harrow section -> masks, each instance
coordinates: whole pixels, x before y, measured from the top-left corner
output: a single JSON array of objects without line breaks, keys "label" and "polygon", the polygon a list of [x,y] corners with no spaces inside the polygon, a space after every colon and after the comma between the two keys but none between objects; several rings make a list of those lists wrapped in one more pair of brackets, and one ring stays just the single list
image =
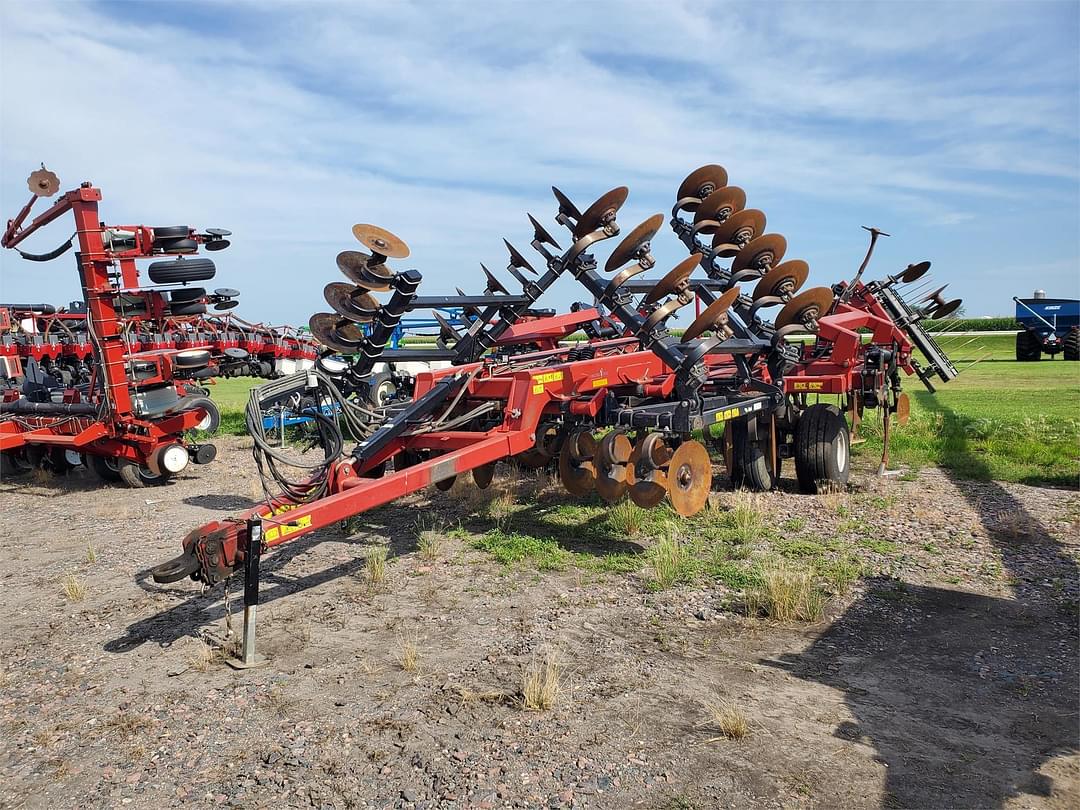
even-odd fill
[{"label": "harrow section", "polygon": [[[269,549],[433,484],[444,490],[466,472],[481,489],[491,483],[496,463],[511,462],[530,468],[552,465],[569,493],[653,507],[667,499],[676,512],[689,517],[704,508],[714,479],[708,444],[718,451],[734,485],[770,490],[780,477],[783,458],[793,458],[802,490],[847,483],[851,434],[845,411],[856,427],[866,408],[879,408],[888,430],[890,414],[907,415],[898,372],[949,380],[956,372],[917,321],[952,305],[938,300],[912,308],[896,289],[925,273],[927,262],[876,282],[861,282],[871,251],[853,280],[799,292],[810,273],[806,261],[784,259],[788,243],[781,235],[765,233],[765,214],[745,207],[746,193],[729,184],[722,166],[706,166],[685,178],[669,222],[690,255],[656,280],[640,277],[656,265],[650,246],[665,222],[658,213],[623,234],[617,215],[629,193],[624,186],[609,191],[582,211],[558,188],[556,222],[570,233],[566,250],[531,214],[532,241],[542,272],[507,240],[508,271],[522,290],[514,295],[482,264],[486,287],[481,295],[419,296],[420,272],[391,267],[410,253],[402,239],[373,225],[355,225],[353,234],[366,250],[344,250],[336,262],[348,282],[328,283],[323,294],[331,311],[312,315],[310,331],[327,348],[313,370],[269,383],[253,391],[247,417],[266,494],[266,502],[240,517],[211,522],[186,536],[180,556],[154,570],[154,578],[163,583],[190,576],[212,586]],[[260,429],[262,412],[293,396],[307,401],[325,453],[294,481],[283,470],[298,463],[272,447]],[[441,334],[435,347],[387,348],[386,344],[408,311],[460,306],[463,320],[455,325],[436,315]],[[594,301],[561,316],[535,309],[538,299],[564,274],[576,279]],[[408,365],[415,373],[396,373],[388,397],[372,397],[373,369],[378,362]],[[700,312],[681,335],[668,328],[673,315],[696,301]],[[621,236],[600,269],[596,249]],[[561,340],[580,328],[588,339],[570,347]],[[248,582],[252,621],[258,589]],[[916,347],[928,358],[925,369],[912,356]],[[836,394],[838,404],[809,401]],[[773,321],[765,312],[780,307]]]}]

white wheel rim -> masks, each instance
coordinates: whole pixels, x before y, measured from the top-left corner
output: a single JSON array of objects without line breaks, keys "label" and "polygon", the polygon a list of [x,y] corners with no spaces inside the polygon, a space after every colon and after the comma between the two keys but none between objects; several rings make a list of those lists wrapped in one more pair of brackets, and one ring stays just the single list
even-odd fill
[{"label": "white wheel rim", "polygon": [[392,382],[388,381],[385,381],[379,385],[376,391],[376,403],[381,406],[386,404],[396,391],[396,389]]},{"label": "white wheel rim", "polygon": [[179,445],[172,445],[165,450],[161,456],[161,467],[170,473],[176,473],[181,471],[188,465],[189,455],[185,448]]},{"label": "white wheel rim", "polygon": [[208,410],[205,417],[195,426],[197,430],[205,431],[209,429],[212,423],[212,416]]},{"label": "white wheel rim", "polygon": [[848,461],[848,441],[846,431],[839,431],[836,443],[836,460],[838,472],[842,474],[846,469]]}]

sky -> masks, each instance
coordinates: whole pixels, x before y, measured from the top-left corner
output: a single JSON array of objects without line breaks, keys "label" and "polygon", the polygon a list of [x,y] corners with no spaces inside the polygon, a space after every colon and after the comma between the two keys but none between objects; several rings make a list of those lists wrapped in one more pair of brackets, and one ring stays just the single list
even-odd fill
[{"label": "sky", "polygon": [[[582,208],[610,188],[626,184],[631,194],[619,217],[625,232],[655,212],[669,213],[679,182],[699,164],[719,163],[788,242],[788,257],[808,260],[814,285],[852,277],[867,247],[862,224],[886,230],[867,275],[871,278],[929,258],[936,281],[964,300],[968,316],[1010,314],[1013,297],[1042,287],[1051,296],[1080,298],[1080,2],[894,3],[530,2],[71,2],[2,0],[0,11],[0,206],[6,220],[27,200],[26,176],[43,162],[59,175],[64,190],[90,179],[103,190],[102,217],[109,223],[231,228],[233,247],[211,255],[219,268],[213,284],[241,289],[239,315],[253,321],[300,324],[325,306],[322,287],[340,279],[334,256],[357,247],[351,224],[372,222],[405,238],[413,254],[392,266],[423,273],[422,294],[482,291],[481,261],[509,282],[503,236],[525,251],[532,233],[524,212],[535,214],[566,247],[549,187],[556,184]],[[48,265],[25,262],[13,251],[0,251],[0,300],[64,303],[80,296],[70,253]],[[672,267],[686,252],[666,226],[653,244],[659,271]],[[67,219],[28,239],[21,248],[44,253],[70,236]],[[588,297],[576,281],[565,277],[539,303],[558,307]]]}]

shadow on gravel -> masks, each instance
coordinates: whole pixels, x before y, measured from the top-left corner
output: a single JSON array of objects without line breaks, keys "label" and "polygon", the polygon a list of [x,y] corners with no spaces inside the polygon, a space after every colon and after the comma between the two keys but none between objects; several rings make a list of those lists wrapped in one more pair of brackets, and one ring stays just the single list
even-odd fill
[{"label": "shadow on gravel", "polygon": [[[1077,565],[1039,520],[1002,486],[992,481],[953,480],[958,491],[976,509],[984,528],[997,545],[1004,571],[1014,583],[1014,599],[989,597],[951,589],[908,585],[894,581],[879,581],[803,653],[764,663],[782,667],[798,677],[841,690],[856,721],[838,726],[836,736],[872,745],[887,768],[883,807],[1003,807],[1013,796],[1049,796],[1054,779],[1038,771],[1050,758],[1077,752],[1080,711],[1077,616]],[[929,397],[922,404],[953,418],[951,412]],[[976,468],[982,461],[969,451],[967,462]],[[1021,534],[1002,527],[1026,527]]]}]

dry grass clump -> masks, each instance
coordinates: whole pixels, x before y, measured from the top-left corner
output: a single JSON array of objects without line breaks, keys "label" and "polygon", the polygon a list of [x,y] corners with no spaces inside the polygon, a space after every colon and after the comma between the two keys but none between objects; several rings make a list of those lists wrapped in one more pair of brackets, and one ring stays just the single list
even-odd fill
[{"label": "dry grass clump", "polygon": [[989,523],[994,533],[1005,540],[1029,540],[1041,535],[1041,528],[1035,519],[1022,510],[1000,511],[992,516]]},{"label": "dry grass clump", "polygon": [[418,550],[423,559],[429,562],[434,562],[440,555],[446,528],[445,524],[438,518],[425,519],[421,518],[417,520],[415,531],[416,531]]},{"label": "dry grass clump", "polygon": [[87,545],[85,557],[86,563],[93,564],[97,562],[97,553],[92,543],[88,543]]},{"label": "dry grass clump", "polygon": [[624,499],[611,508],[608,515],[608,520],[611,527],[626,537],[635,537],[640,533],[646,518],[646,510],[640,507],[628,499]]},{"label": "dry grass clump", "polygon": [[381,546],[371,549],[367,554],[365,560],[365,575],[368,583],[374,586],[382,583],[386,579],[387,565],[387,549]]},{"label": "dry grass clump", "polygon": [[533,664],[525,673],[521,693],[521,704],[524,709],[531,711],[546,711],[555,706],[560,698],[562,690],[562,665],[555,653],[549,653],[540,664]]},{"label": "dry grass clump", "polygon": [[501,528],[505,529],[509,523],[516,506],[515,494],[512,490],[501,487],[492,488],[484,492],[490,492],[490,496],[483,509],[484,516]]},{"label": "dry grass clump", "polygon": [[722,737],[735,740],[744,738],[748,734],[750,729],[749,722],[743,710],[733,702],[711,701],[705,704],[709,718],[707,726],[719,732]]},{"label": "dry grass clump", "polygon": [[820,481],[817,483],[818,491],[818,500],[825,508],[834,513],[840,514],[845,511],[848,499],[848,494],[846,488],[833,482],[827,481]]},{"label": "dry grass clump", "polygon": [[396,652],[397,661],[402,670],[406,672],[413,673],[419,671],[419,666],[420,656],[415,635],[408,637],[402,636],[399,640],[398,648]]},{"label": "dry grass clump", "polygon": [[764,615],[779,621],[817,621],[822,617],[825,599],[809,571],[792,569],[782,562],[762,570],[762,585],[747,590],[746,597],[747,612],[751,615]]},{"label": "dry grass clump", "polygon": [[121,709],[104,723],[106,728],[125,737],[132,737],[153,724],[146,716],[127,709]]},{"label": "dry grass clump", "polygon": [[74,574],[66,576],[62,581],[61,586],[63,593],[70,602],[81,602],[86,596],[88,589],[85,583],[78,579]]}]

